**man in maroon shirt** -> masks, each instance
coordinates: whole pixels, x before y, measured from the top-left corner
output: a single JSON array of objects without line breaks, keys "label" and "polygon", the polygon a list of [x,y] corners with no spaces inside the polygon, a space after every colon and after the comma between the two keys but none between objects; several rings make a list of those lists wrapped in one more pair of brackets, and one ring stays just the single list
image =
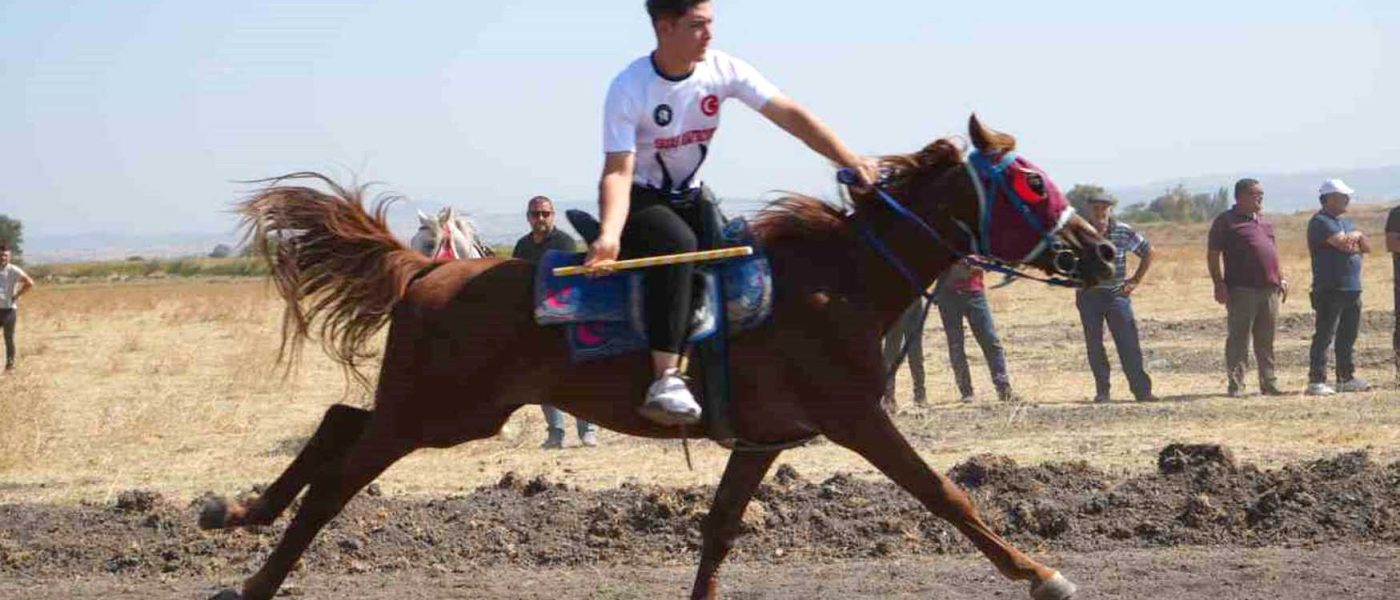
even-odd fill
[{"label": "man in maroon shirt", "polygon": [[1394,308],[1393,359],[1397,380],[1400,380],[1400,205],[1390,211],[1385,225],[1386,237],[1386,250],[1392,254],[1393,270]]},{"label": "man in maroon shirt", "polygon": [[[1245,393],[1244,381],[1250,338],[1253,339],[1261,392],[1267,395],[1281,395],[1275,374],[1274,341],[1279,305],[1287,299],[1288,283],[1281,273],[1273,227],[1261,213],[1265,191],[1258,180],[1246,178],[1238,181],[1234,187],[1235,205],[1215,218],[1208,237],[1208,270],[1213,281],[1215,301],[1227,307],[1226,365],[1228,380],[1228,392],[1231,397],[1242,397]],[[1223,276],[1221,266],[1223,256]]]}]

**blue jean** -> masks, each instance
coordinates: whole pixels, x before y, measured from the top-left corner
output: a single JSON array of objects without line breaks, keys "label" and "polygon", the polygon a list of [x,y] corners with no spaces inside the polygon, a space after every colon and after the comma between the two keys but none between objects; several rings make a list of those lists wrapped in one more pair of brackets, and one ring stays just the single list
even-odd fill
[{"label": "blue jean", "polygon": [[1336,370],[1338,382],[1353,379],[1355,369],[1354,358],[1354,346],[1358,336],[1362,305],[1360,292],[1335,291],[1316,291],[1312,293],[1312,304],[1316,314],[1315,329],[1310,349],[1309,383],[1323,383],[1327,381],[1328,350],[1335,338]]},{"label": "blue jean", "polygon": [[[911,379],[914,387],[914,398],[922,400],[925,396],[925,382],[924,361],[922,349],[922,325],[920,321],[925,312],[922,298],[915,300],[906,310],[886,334],[884,339],[883,360],[886,375],[897,368],[897,361],[903,359],[899,354],[906,344]],[[895,377],[891,376],[886,383],[885,397],[892,401],[895,394]]]},{"label": "blue jean", "polygon": [[1134,397],[1141,400],[1152,394],[1152,380],[1145,370],[1138,330],[1130,298],[1123,296],[1114,290],[1092,289],[1076,292],[1076,301],[1086,341],[1088,362],[1096,383],[1096,396],[1108,396],[1110,389],[1110,367],[1103,341],[1103,329],[1106,322],[1115,344],[1122,367]]},{"label": "blue jean", "polygon": [[950,292],[939,297],[938,306],[948,344],[949,358],[954,373],[956,384],[961,395],[968,396],[974,393],[965,347],[964,318],[968,324],[986,359],[993,384],[999,391],[1009,385],[1004,349],[997,335],[985,293],[979,291],[967,293]]},{"label": "blue jean", "polygon": [[[566,413],[550,405],[541,405],[550,435],[557,435],[559,439],[563,439],[565,429]],[[581,437],[587,433],[596,431],[596,425],[588,422],[581,419],[575,418],[577,434]]]}]

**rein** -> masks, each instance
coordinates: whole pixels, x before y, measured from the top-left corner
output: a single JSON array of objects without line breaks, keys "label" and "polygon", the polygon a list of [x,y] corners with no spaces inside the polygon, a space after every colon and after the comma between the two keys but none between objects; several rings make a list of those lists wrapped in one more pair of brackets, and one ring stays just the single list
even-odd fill
[{"label": "rein", "polygon": [[[1022,261],[1032,260],[1055,244],[1054,235],[1068,223],[1074,212],[1073,207],[1066,207],[1052,230],[1045,228],[1006,181],[1005,169],[1015,158],[1015,152],[1007,152],[994,166],[980,152],[972,152],[964,164],[977,192],[979,204],[980,235],[974,236],[970,228],[960,221],[955,222],[972,240],[972,251],[965,251],[953,245],[928,223],[892,197],[886,189],[884,180],[876,182],[873,189],[877,196],[898,215],[913,223],[952,255],[955,260],[965,260],[974,266],[1011,277],[1038,281],[1048,285],[1073,288],[1081,287],[1076,281],[1057,277],[1042,277],[1026,273],[1007,265],[999,259],[988,258],[991,223],[991,213],[987,208],[988,195],[983,184],[984,177],[992,183],[993,192],[999,192],[1008,197],[1021,216],[1035,229],[1041,240]],[[903,275],[926,301],[931,301],[934,295],[927,291],[911,269],[871,229],[867,223],[861,222],[859,233],[872,248]],[[851,168],[837,171],[837,181],[846,185],[859,185],[859,179]]]},{"label": "rein", "polygon": [[[899,216],[911,222],[953,256],[955,261],[961,260],[985,270],[1003,274],[1009,282],[1017,278],[1039,281],[1048,285],[1072,288],[1082,287],[1076,281],[1057,277],[1042,277],[1022,272],[997,259],[984,257],[989,251],[992,213],[987,209],[988,198],[983,179],[990,180],[994,199],[1000,195],[1007,196],[1020,215],[1040,236],[1040,241],[1022,261],[1030,261],[1055,245],[1054,235],[1060,231],[1074,214],[1072,206],[1065,208],[1053,229],[1046,230],[1006,179],[1006,169],[1015,159],[1015,152],[1006,152],[995,165],[979,152],[973,152],[963,164],[977,193],[979,207],[980,235],[976,235],[963,223],[955,218],[955,223],[971,240],[972,252],[962,250],[948,241],[932,226],[892,197],[886,189],[886,177],[871,186],[877,197]],[[934,303],[935,294],[927,289],[913,271],[871,228],[867,222],[860,220],[858,231],[867,244],[897,270],[916,290],[924,304],[918,326],[921,330]],[[908,338],[901,342],[901,348],[882,381],[884,390],[894,378],[909,349]],[[849,186],[861,184],[853,169],[845,168],[837,171],[837,181]]]}]

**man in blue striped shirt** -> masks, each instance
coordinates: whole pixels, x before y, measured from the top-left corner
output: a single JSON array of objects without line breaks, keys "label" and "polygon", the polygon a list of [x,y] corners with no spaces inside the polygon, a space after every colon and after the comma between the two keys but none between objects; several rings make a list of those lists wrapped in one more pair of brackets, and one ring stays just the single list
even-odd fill
[{"label": "man in blue striped shirt", "polygon": [[[1112,210],[1117,200],[1109,196],[1101,195],[1090,200],[1090,222],[1113,243],[1117,251],[1114,276],[1104,280],[1095,287],[1076,291],[1076,303],[1086,339],[1088,361],[1096,383],[1095,402],[1107,402],[1110,398],[1110,367],[1103,341],[1103,330],[1106,322],[1115,343],[1123,370],[1135,399],[1142,402],[1156,401],[1150,376],[1145,371],[1138,331],[1130,297],[1152,265],[1155,252],[1146,239],[1131,227],[1112,217]],[[1126,277],[1128,253],[1136,254],[1140,259],[1132,277]]]}]

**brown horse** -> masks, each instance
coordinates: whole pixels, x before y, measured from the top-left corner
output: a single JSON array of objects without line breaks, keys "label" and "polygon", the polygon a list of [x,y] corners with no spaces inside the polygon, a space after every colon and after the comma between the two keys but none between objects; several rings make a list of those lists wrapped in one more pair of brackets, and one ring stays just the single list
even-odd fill
[{"label": "brown horse", "polygon": [[[495,435],[520,406],[545,402],[618,432],[654,438],[706,435],[704,429],[661,428],[636,411],[651,379],[646,355],[641,353],[581,365],[571,364],[562,331],[537,325],[532,318],[533,264],[496,257],[434,264],[400,244],[386,228],[382,200],[371,214],[363,207],[360,189],[346,190],[315,174],[303,174],[329,186],[334,195],[274,182],[241,205],[255,247],[264,251],[285,304],[282,350],[295,352],[318,320],[322,346],[352,373],[365,356],[364,344],[387,320],[390,326],[372,412],[341,405],[331,407],[306,447],[261,496],[242,502],[210,501],[199,522],[208,529],[271,524],[305,487],[308,494],[265,566],[245,581],[241,594],[225,589],[217,598],[271,599],[319,530],[362,488],[414,449],[447,447]],[[1061,225],[1050,230],[1078,258],[1080,279],[1091,282],[1109,272],[1112,252],[1088,224],[1070,212],[1055,186],[1024,159],[1015,159],[1020,178],[1003,187],[966,166],[959,144],[939,139],[916,153],[883,158],[891,174],[884,190],[936,230],[943,243],[875,198],[873,190],[855,190],[849,210],[800,196],[776,201],[754,218],[753,230],[772,263],[776,303],[771,321],[735,339],[731,347],[733,423],[741,439],[771,444],[821,435],[858,453],[961,532],[1009,579],[1029,581],[1034,599],[1064,599],[1074,595],[1073,586],[1055,571],[1013,548],[983,521],[963,491],[920,459],[882,408],[881,334],[952,261],[955,253],[973,248],[1014,262],[1043,238],[1027,221]],[[718,598],[718,569],[733,545],[745,506],[781,450],[736,451],[730,457],[707,518],[693,598]],[[974,116],[969,135],[980,156],[1011,163],[1014,138],[982,127]],[[998,212],[1012,189],[1030,196],[1032,212]],[[1041,251],[1031,263],[1049,272],[1065,258]],[[860,228],[882,241],[895,260],[873,248]],[[995,223],[993,242],[978,224]]]}]

